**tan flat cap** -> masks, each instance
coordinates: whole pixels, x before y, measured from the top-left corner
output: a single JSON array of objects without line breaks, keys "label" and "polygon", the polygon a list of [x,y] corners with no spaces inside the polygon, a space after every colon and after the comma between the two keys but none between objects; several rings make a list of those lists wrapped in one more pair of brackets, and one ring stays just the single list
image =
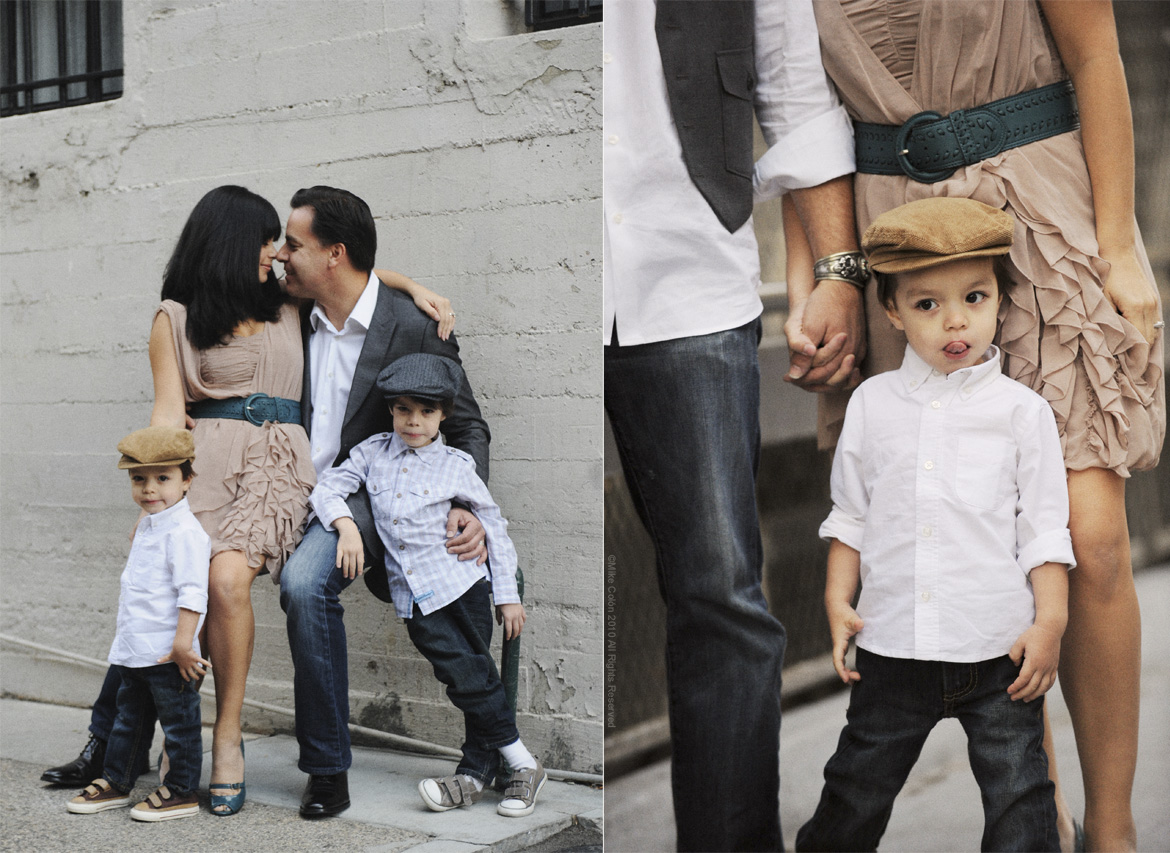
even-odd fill
[{"label": "tan flat cap", "polygon": [[974,200],[939,197],[919,200],[902,205],[878,216],[866,230],[862,238],[862,244],[872,270],[883,273],[895,273],[920,269],[964,258],[1001,255],[1008,253],[1012,244],[1013,218],[1005,212]]},{"label": "tan flat cap", "polygon": [[151,426],[131,433],[119,442],[117,449],[123,454],[118,464],[118,469],[129,469],[150,466],[175,466],[195,459],[194,445],[192,433],[187,430],[164,426]]}]

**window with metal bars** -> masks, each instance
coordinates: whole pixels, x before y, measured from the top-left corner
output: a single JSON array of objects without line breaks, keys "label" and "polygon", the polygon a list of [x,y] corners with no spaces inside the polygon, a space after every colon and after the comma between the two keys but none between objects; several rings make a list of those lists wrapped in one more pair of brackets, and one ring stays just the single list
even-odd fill
[{"label": "window with metal bars", "polygon": [[602,0],[525,0],[525,22],[527,26],[540,30],[602,21]]},{"label": "window with metal bars", "polygon": [[120,97],[123,88],[122,27],[122,0],[0,0],[0,117],[101,101]]}]

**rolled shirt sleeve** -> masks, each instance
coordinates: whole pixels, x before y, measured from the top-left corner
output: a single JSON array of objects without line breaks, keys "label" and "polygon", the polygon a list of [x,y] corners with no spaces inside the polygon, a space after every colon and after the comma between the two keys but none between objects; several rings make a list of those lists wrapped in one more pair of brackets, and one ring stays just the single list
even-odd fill
[{"label": "rolled shirt sleeve", "polygon": [[790,190],[814,186],[854,171],[855,163],[852,125],[822,66],[815,18],[810,0],[787,0],[783,2],[756,2],[756,68],[758,80],[755,95],[756,115],[769,150],[756,162],[753,178],[754,197],[757,202],[777,197]]},{"label": "rolled shirt sleeve", "polygon": [[1019,492],[1018,512],[1016,517],[1018,561],[1020,567],[1025,573],[1046,562],[1063,563],[1071,569],[1075,564],[1068,522],[1069,508],[1066,473],[1058,431],[1052,410],[1046,403],[1034,407],[1018,432],[1019,450],[1017,477]]}]

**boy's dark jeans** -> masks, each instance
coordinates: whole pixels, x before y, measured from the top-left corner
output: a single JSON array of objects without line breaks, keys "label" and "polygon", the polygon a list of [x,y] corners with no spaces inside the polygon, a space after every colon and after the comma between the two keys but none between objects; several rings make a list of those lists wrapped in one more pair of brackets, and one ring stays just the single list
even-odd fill
[{"label": "boy's dark jeans", "polygon": [[1006,691],[1020,671],[1007,656],[976,663],[953,663],[884,657],[857,648],[857,669],[862,678],[853,685],[846,728],[842,731],[837,750],[824,769],[825,785],[815,815],[798,831],[797,851],[875,851],[889,820],[893,804],[934,725],[944,717],[957,717],[967,734],[970,764],[981,791],[986,822],[980,848],[985,851],[1059,851],[1053,785],[1048,778],[1043,739],[1042,698],[1028,703],[1011,701]]},{"label": "boy's dark jeans", "polygon": [[457,600],[425,616],[416,604],[411,618],[404,621],[412,642],[432,665],[436,678],[447,686],[448,697],[465,715],[465,741],[462,746],[463,756],[456,772],[472,776],[486,785],[496,776],[500,763],[499,748],[519,740],[514,712],[508,703],[505,690],[491,654],[490,644],[493,627],[493,608],[489,597],[490,584],[485,580],[476,583]]},{"label": "boy's dark jeans", "polygon": [[176,664],[167,663],[148,667],[112,666],[122,681],[117,696],[117,714],[110,734],[105,759],[104,778],[116,789],[127,793],[133,788],[140,768],[149,758],[155,714],[162,727],[170,766],[165,783],[175,794],[184,795],[196,790],[200,779],[203,753],[201,731],[200,701],[195,682],[184,681]]}]

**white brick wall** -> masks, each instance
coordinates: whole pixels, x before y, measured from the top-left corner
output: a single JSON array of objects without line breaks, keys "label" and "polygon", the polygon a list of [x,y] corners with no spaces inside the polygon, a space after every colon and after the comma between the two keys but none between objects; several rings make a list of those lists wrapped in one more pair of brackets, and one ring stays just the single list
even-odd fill
[{"label": "white brick wall", "polygon": [[[526,576],[530,619],[524,635],[519,705],[521,732],[549,766],[596,772],[601,764],[600,635],[601,495],[600,236],[600,26],[593,25],[535,34],[500,35],[516,27],[516,4],[483,0],[179,2],[129,0],[124,5],[125,94],[120,100],[5,119],[0,122],[2,353],[0,433],[2,633],[103,659],[113,634],[119,576],[135,511],[114,458],[117,440],[149,419],[151,388],[146,342],[166,260],[188,212],[203,193],[222,183],[240,183],[268,197],[283,215],[294,190],[321,182],[354,190],[371,204],[379,229],[378,265],[401,271],[453,298],[462,353],[493,434],[491,487],[510,522]],[[345,594],[354,721],[452,745],[460,743],[463,725],[396,619],[358,583]],[[291,708],[291,666],[276,589],[263,577],[253,589],[258,631],[248,695]],[[6,643],[2,689],[25,695],[59,695],[60,687],[38,687],[37,666]],[[90,681],[78,681],[76,703],[93,701]]]}]

